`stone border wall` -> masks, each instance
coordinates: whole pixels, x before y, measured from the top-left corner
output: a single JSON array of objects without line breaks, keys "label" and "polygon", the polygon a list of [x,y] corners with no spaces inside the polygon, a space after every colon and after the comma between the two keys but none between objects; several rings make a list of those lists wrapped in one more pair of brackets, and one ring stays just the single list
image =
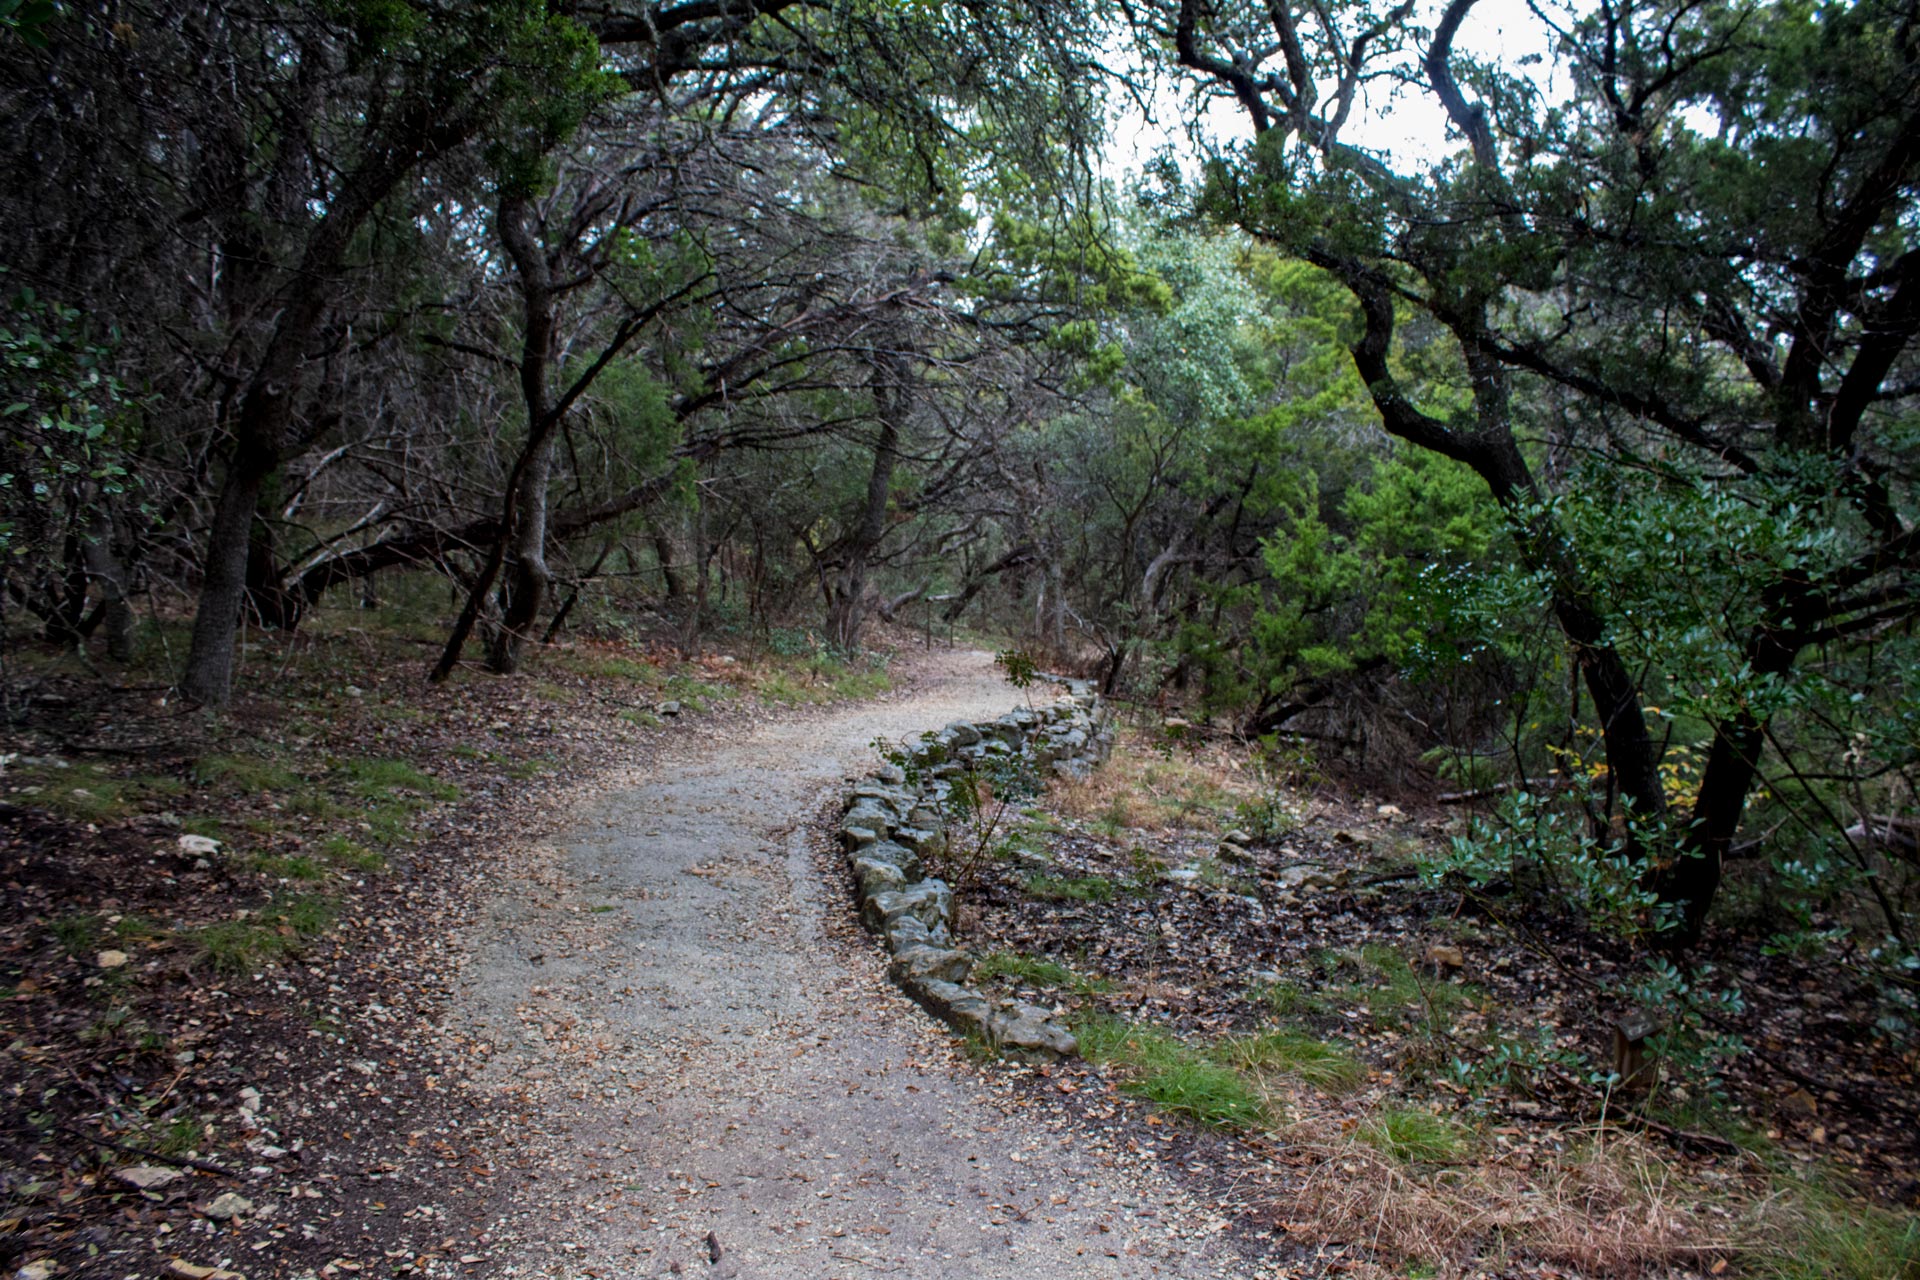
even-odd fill
[{"label": "stone border wall", "polygon": [[994,1001],[965,984],[976,957],[953,944],[953,895],[945,881],[925,875],[927,861],[937,861],[948,843],[943,816],[950,778],[989,756],[1025,755],[1041,776],[1084,777],[1109,755],[1114,737],[1109,714],[1088,681],[1050,679],[1070,692],[1043,708],[1020,707],[989,723],[953,723],[910,748],[918,784],[908,784],[907,771],[888,763],[853,789],[840,822],[840,838],[853,873],[862,922],[879,935],[891,956],[889,975],[918,1004],[964,1033],[978,1034],[1006,1056],[1031,1060],[1070,1055],[1078,1050],[1072,1035],[1043,1008],[1021,1002]]}]

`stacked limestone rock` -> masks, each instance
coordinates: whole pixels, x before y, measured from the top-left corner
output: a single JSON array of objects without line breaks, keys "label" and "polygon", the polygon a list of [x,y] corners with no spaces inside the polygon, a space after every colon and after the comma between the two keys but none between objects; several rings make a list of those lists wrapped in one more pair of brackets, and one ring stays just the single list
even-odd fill
[{"label": "stacked limestone rock", "polygon": [[947,847],[941,805],[953,776],[989,756],[1025,755],[1039,773],[1082,778],[1107,757],[1114,740],[1109,718],[1090,684],[1063,680],[1071,692],[1052,705],[1039,709],[1021,707],[987,724],[951,724],[912,749],[917,785],[908,785],[906,772],[889,764],[853,790],[839,827],[853,872],[862,920],[882,937],[892,957],[890,976],[918,1003],[959,1030],[979,1034],[1004,1055],[1032,1059],[1075,1053],[1075,1039],[1042,1008],[1020,1002],[995,1002],[964,984],[975,957],[952,944],[953,894],[941,879],[925,876],[925,861],[938,859]]}]

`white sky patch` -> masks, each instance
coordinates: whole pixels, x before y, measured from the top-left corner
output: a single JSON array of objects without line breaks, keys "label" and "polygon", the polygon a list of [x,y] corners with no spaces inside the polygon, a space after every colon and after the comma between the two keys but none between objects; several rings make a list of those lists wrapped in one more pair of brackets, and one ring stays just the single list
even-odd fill
[{"label": "white sky patch", "polygon": [[[1463,22],[1454,47],[1535,81],[1547,102],[1563,102],[1572,90],[1567,68],[1554,57],[1555,33],[1523,0],[1480,0]],[[1342,135],[1349,142],[1390,156],[1398,167],[1425,167],[1459,150],[1464,145],[1458,137],[1449,138],[1445,113],[1431,94],[1403,89],[1389,94],[1377,85],[1371,93],[1363,92]],[[1107,156],[1109,175],[1120,181],[1143,170],[1146,163],[1169,145],[1184,168],[1191,170],[1193,155],[1186,124],[1191,98],[1161,82],[1154,87],[1151,118],[1132,100],[1121,100]],[[1251,137],[1251,127],[1243,111],[1229,100],[1213,99],[1203,122],[1205,136],[1222,142]],[[1425,0],[1416,10],[1415,24],[1431,31],[1444,7],[1444,0]],[[1575,6],[1542,5],[1555,24],[1564,26],[1592,5],[1584,0]]]}]

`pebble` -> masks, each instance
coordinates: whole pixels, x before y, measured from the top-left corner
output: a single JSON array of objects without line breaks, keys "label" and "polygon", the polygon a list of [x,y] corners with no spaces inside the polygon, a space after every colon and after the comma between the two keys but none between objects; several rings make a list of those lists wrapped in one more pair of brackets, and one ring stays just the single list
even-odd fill
[{"label": "pebble", "polygon": [[205,1216],[216,1221],[224,1221],[253,1214],[255,1207],[253,1202],[237,1193],[226,1192],[215,1198],[204,1210]]},{"label": "pebble", "polygon": [[177,1170],[148,1165],[141,1165],[117,1170],[114,1175],[117,1180],[143,1191],[159,1189],[181,1179],[184,1175]]}]

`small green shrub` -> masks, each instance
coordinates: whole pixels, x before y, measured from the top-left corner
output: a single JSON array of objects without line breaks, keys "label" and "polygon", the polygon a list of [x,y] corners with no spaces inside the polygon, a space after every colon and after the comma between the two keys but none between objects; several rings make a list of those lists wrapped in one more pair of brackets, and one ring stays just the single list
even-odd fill
[{"label": "small green shrub", "polygon": [[457,786],[432,777],[404,761],[389,759],[358,759],[341,762],[336,771],[349,781],[359,794],[370,799],[387,799],[395,790],[411,790],[436,800],[447,801],[458,799],[462,793]]}]

